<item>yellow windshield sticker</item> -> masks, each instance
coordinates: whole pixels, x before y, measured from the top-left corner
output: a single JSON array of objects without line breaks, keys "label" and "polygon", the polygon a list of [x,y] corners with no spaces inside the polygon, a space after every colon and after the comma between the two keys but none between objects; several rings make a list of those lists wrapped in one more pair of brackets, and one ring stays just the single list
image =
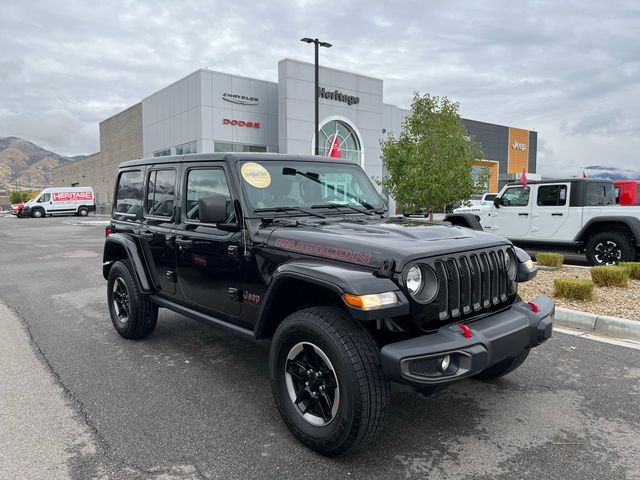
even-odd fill
[{"label": "yellow windshield sticker", "polygon": [[256,188],[262,189],[268,187],[271,182],[271,178],[269,172],[260,164],[253,162],[249,162],[242,165],[241,170],[241,175],[248,184]]}]

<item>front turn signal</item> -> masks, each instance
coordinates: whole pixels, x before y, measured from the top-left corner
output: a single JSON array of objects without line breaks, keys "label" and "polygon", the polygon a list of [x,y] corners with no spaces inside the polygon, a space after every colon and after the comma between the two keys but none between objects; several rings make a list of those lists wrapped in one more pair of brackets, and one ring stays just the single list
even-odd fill
[{"label": "front turn signal", "polygon": [[390,305],[393,305],[399,302],[395,292],[383,292],[385,293],[362,295],[355,295],[346,293],[342,295],[344,300],[350,306],[364,310],[371,310]]}]

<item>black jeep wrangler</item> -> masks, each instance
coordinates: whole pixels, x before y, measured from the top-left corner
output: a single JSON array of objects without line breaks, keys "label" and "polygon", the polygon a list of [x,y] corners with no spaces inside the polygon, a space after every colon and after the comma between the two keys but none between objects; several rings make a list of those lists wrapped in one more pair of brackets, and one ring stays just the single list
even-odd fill
[{"label": "black jeep wrangler", "polygon": [[103,275],[108,281],[108,304],[114,328],[124,338],[139,339],[153,332],[160,306],[269,346],[271,380],[275,401],[287,426],[302,443],[323,455],[337,455],[360,447],[380,433],[389,403],[389,381],[405,383],[427,392],[467,377],[487,379],[504,375],[522,364],[530,350],[551,337],[555,304],[545,296],[527,304],[518,297],[518,283],[532,279],[536,270],[527,254],[502,237],[451,224],[464,222],[457,216],[450,222],[431,223],[388,217],[384,200],[360,166],[348,160],[268,154],[201,154],[136,160],[121,164],[116,184],[112,216],[104,250]]}]

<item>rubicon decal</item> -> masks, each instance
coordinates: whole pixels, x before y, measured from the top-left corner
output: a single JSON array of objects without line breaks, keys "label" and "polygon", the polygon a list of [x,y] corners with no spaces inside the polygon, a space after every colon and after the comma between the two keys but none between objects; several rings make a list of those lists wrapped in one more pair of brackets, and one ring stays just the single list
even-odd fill
[{"label": "rubicon decal", "polygon": [[276,248],[308,254],[315,255],[368,265],[372,262],[372,253],[355,251],[350,249],[324,245],[295,240],[290,240],[282,238],[277,238],[275,244]]},{"label": "rubicon decal", "polygon": [[53,192],[53,202],[59,202],[72,201],[93,200],[93,192]]},{"label": "rubicon decal", "polygon": [[240,120],[224,118],[223,120],[223,124],[225,125],[229,125],[243,127],[259,129],[260,127],[260,123],[256,122]]}]

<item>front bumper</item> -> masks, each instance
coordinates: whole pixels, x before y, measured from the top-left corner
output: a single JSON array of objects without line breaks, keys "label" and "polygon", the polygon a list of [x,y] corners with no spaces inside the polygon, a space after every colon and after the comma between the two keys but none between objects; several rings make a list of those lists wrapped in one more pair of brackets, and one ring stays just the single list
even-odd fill
[{"label": "front bumper", "polygon": [[[383,370],[388,379],[400,383],[418,386],[434,385],[448,383],[477,374],[503,360],[517,355],[527,348],[536,347],[551,337],[555,312],[555,303],[546,296],[540,296],[533,301],[539,310],[535,313],[530,305],[521,301],[514,304],[507,310],[467,324],[471,335],[466,339],[463,329],[457,324],[448,325],[441,328],[435,333],[383,346],[381,353]],[[448,354],[451,361],[450,367],[443,371],[439,369],[441,359]]]}]

